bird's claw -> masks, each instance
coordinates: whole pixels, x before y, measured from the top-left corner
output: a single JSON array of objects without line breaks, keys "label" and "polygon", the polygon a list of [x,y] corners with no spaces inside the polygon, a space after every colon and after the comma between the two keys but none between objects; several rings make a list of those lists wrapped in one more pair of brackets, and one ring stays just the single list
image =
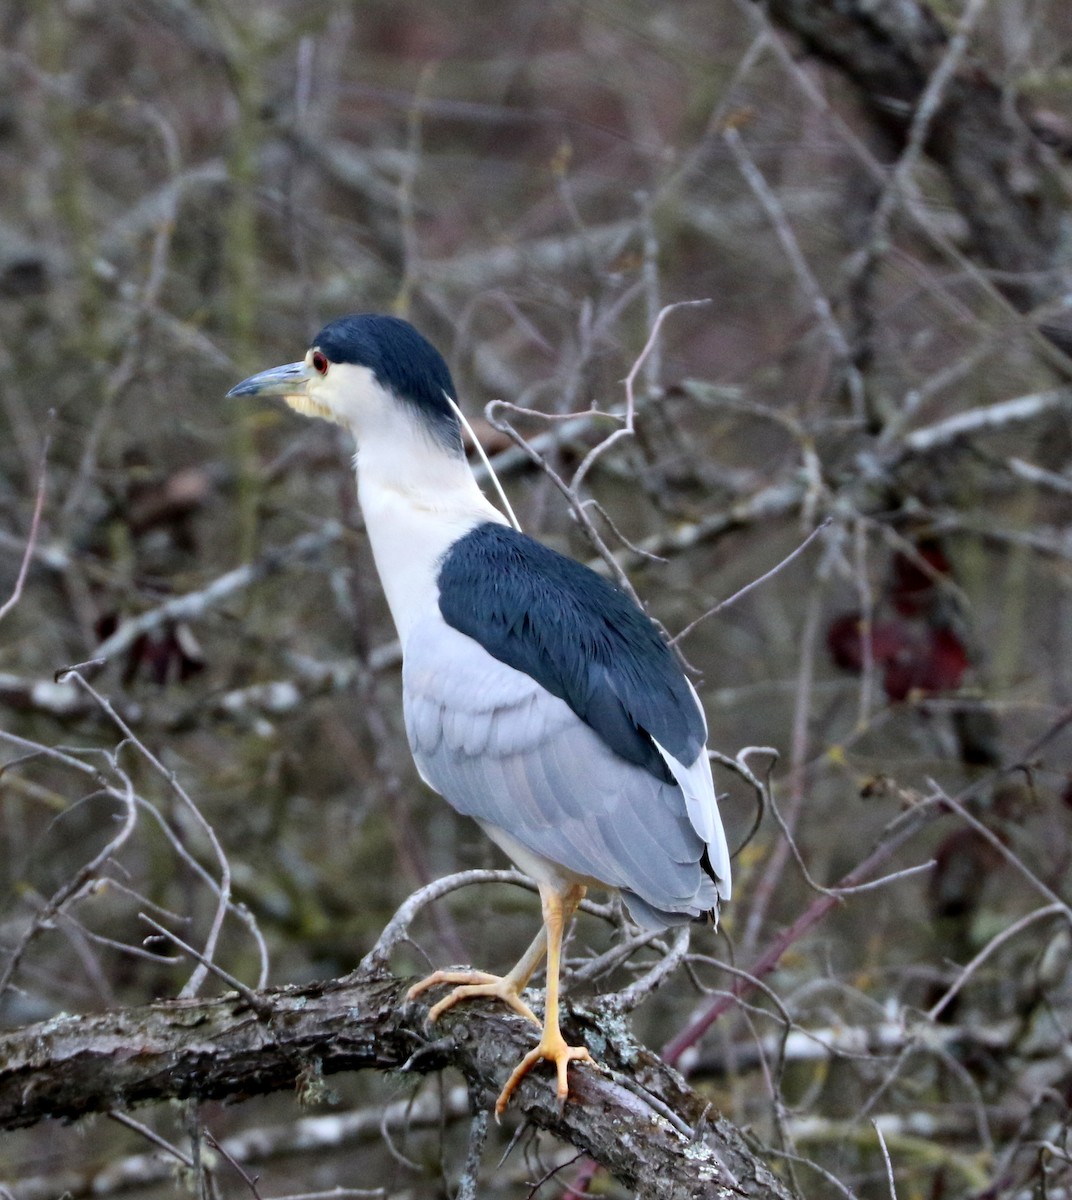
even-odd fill
[{"label": "bird's claw", "polygon": [[560,1113],[568,1096],[568,1084],[567,1069],[570,1062],[595,1062],[586,1046],[570,1046],[558,1030],[546,1031],[538,1046],[525,1055],[509,1077],[496,1102],[495,1109],[496,1120],[499,1120],[521,1080],[539,1061],[548,1060],[555,1064],[557,1077],[556,1094]]},{"label": "bird's claw", "polygon": [[407,999],[411,1000],[430,988],[444,984],[457,985],[448,995],[434,1005],[428,1012],[427,1021],[431,1023],[461,1000],[477,998],[499,999],[514,1011],[537,1024],[539,1020],[521,997],[515,982],[509,976],[501,977],[486,972],[470,971],[439,971],[435,972],[411,987],[407,993]]}]

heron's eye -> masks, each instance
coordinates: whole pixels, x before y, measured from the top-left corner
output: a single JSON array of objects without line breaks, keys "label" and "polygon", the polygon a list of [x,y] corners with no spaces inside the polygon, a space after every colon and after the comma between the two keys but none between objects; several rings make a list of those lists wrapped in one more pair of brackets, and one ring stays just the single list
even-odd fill
[{"label": "heron's eye", "polygon": [[318,350],[313,352],[311,360],[311,365],[316,372],[321,375],[326,375],[329,365],[327,358],[321,351]]}]

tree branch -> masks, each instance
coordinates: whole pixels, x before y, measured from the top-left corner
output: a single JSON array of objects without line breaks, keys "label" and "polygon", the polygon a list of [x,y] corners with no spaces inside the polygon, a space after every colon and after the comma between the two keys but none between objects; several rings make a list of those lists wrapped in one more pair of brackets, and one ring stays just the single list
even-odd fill
[{"label": "tree branch", "polygon": [[[923,149],[944,170],[957,204],[968,223],[980,263],[1022,277],[1002,288],[1021,312],[1049,298],[1055,288],[1052,271],[1064,202],[1060,182],[1046,163],[1037,143],[1000,87],[977,63],[962,64],[943,84],[940,101],[927,126]],[[805,0],[772,0],[768,8],[774,20],[797,35],[813,53],[851,78],[876,120],[902,140],[908,137],[914,115],[951,44],[932,7],[914,0],[852,0],[834,5]]]},{"label": "tree branch", "polygon": [[[444,1015],[430,1032],[425,1026],[426,1005],[402,1000],[409,981],[382,974],[359,972],[343,980],[259,992],[260,1015],[234,992],[213,1000],[175,1000],[94,1015],[62,1016],[0,1036],[0,1129],[21,1128],[49,1118],[73,1121],[89,1114],[184,1098],[232,1100],[293,1087],[308,1097],[321,1075],[365,1069],[426,1073],[452,1067],[462,1072],[474,1093],[490,1106],[507,1068],[529,1048],[531,1029],[528,1022],[476,1002]],[[627,1187],[655,1200],[736,1196],[789,1200],[791,1193],[751,1151],[733,1124],[709,1113],[707,1101],[689,1089],[678,1074],[623,1032],[619,1018],[577,1006],[568,1018],[568,1037],[583,1037],[606,1070],[582,1069],[571,1072],[571,1097],[560,1114],[552,1087],[542,1071],[523,1079],[513,1111],[594,1157]]]}]

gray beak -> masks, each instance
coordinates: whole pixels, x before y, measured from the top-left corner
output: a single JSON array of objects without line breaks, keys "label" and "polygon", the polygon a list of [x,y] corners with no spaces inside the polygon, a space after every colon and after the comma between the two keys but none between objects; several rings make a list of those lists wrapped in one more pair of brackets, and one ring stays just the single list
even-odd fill
[{"label": "gray beak", "polygon": [[287,398],[304,398],[309,384],[314,377],[313,373],[304,361],[300,361],[272,368],[245,379],[227,392],[227,397],[264,396],[277,396]]}]

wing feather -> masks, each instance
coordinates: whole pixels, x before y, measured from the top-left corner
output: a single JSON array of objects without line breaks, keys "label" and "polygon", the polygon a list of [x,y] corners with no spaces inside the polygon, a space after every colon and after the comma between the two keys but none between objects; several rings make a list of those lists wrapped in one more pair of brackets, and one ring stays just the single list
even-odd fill
[{"label": "wing feather", "polygon": [[[484,748],[507,754],[537,743],[551,714],[546,696],[560,700],[620,760],[641,768],[658,781],[677,786],[658,793],[671,814],[685,813],[694,831],[708,847],[706,864],[724,900],[730,897],[730,860],[706,750],[707,725],[697,693],[651,621],[626,595],[582,565],[501,524],[477,525],[449,549],[438,576],[440,613],[447,625],[482,646],[487,656],[472,667],[472,678],[448,671],[443,683],[450,743],[479,754]],[[549,739],[541,770],[558,774],[540,785],[562,798],[574,795],[561,774],[586,769],[574,746],[559,767]],[[471,708],[473,690],[482,690],[487,709],[499,707],[493,727],[487,732],[457,725],[456,707]],[[509,673],[496,672],[491,663],[505,664],[538,686],[525,704],[505,694],[518,684]]]},{"label": "wing feather", "polygon": [[[714,889],[704,869],[705,844],[689,814],[682,788],[619,756],[561,700],[528,675],[494,659],[478,643],[433,616],[416,623],[406,643],[403,669],[405,726],[421,777],[462,813],[507,834],[530,853],[586,879],[641,897],[637,908],[649,923],[653,911],[662,923],[697,915],[715,905]],[[480,687],[464,686],[465,679],[480,681]]]},{"label": "wing feather", "polygon": [[658,742],[680,763],[692,764],[706,741],[706,723],[694,691],[653,623],[626,594],[582,565],[503,525],[485,522],[454,542],[444,557],[438,577],[440,613],[447,624],[481,644],[491,657],[526,674],[563,701],[619,756],[669,783],[673,779],[654,743]]}]

